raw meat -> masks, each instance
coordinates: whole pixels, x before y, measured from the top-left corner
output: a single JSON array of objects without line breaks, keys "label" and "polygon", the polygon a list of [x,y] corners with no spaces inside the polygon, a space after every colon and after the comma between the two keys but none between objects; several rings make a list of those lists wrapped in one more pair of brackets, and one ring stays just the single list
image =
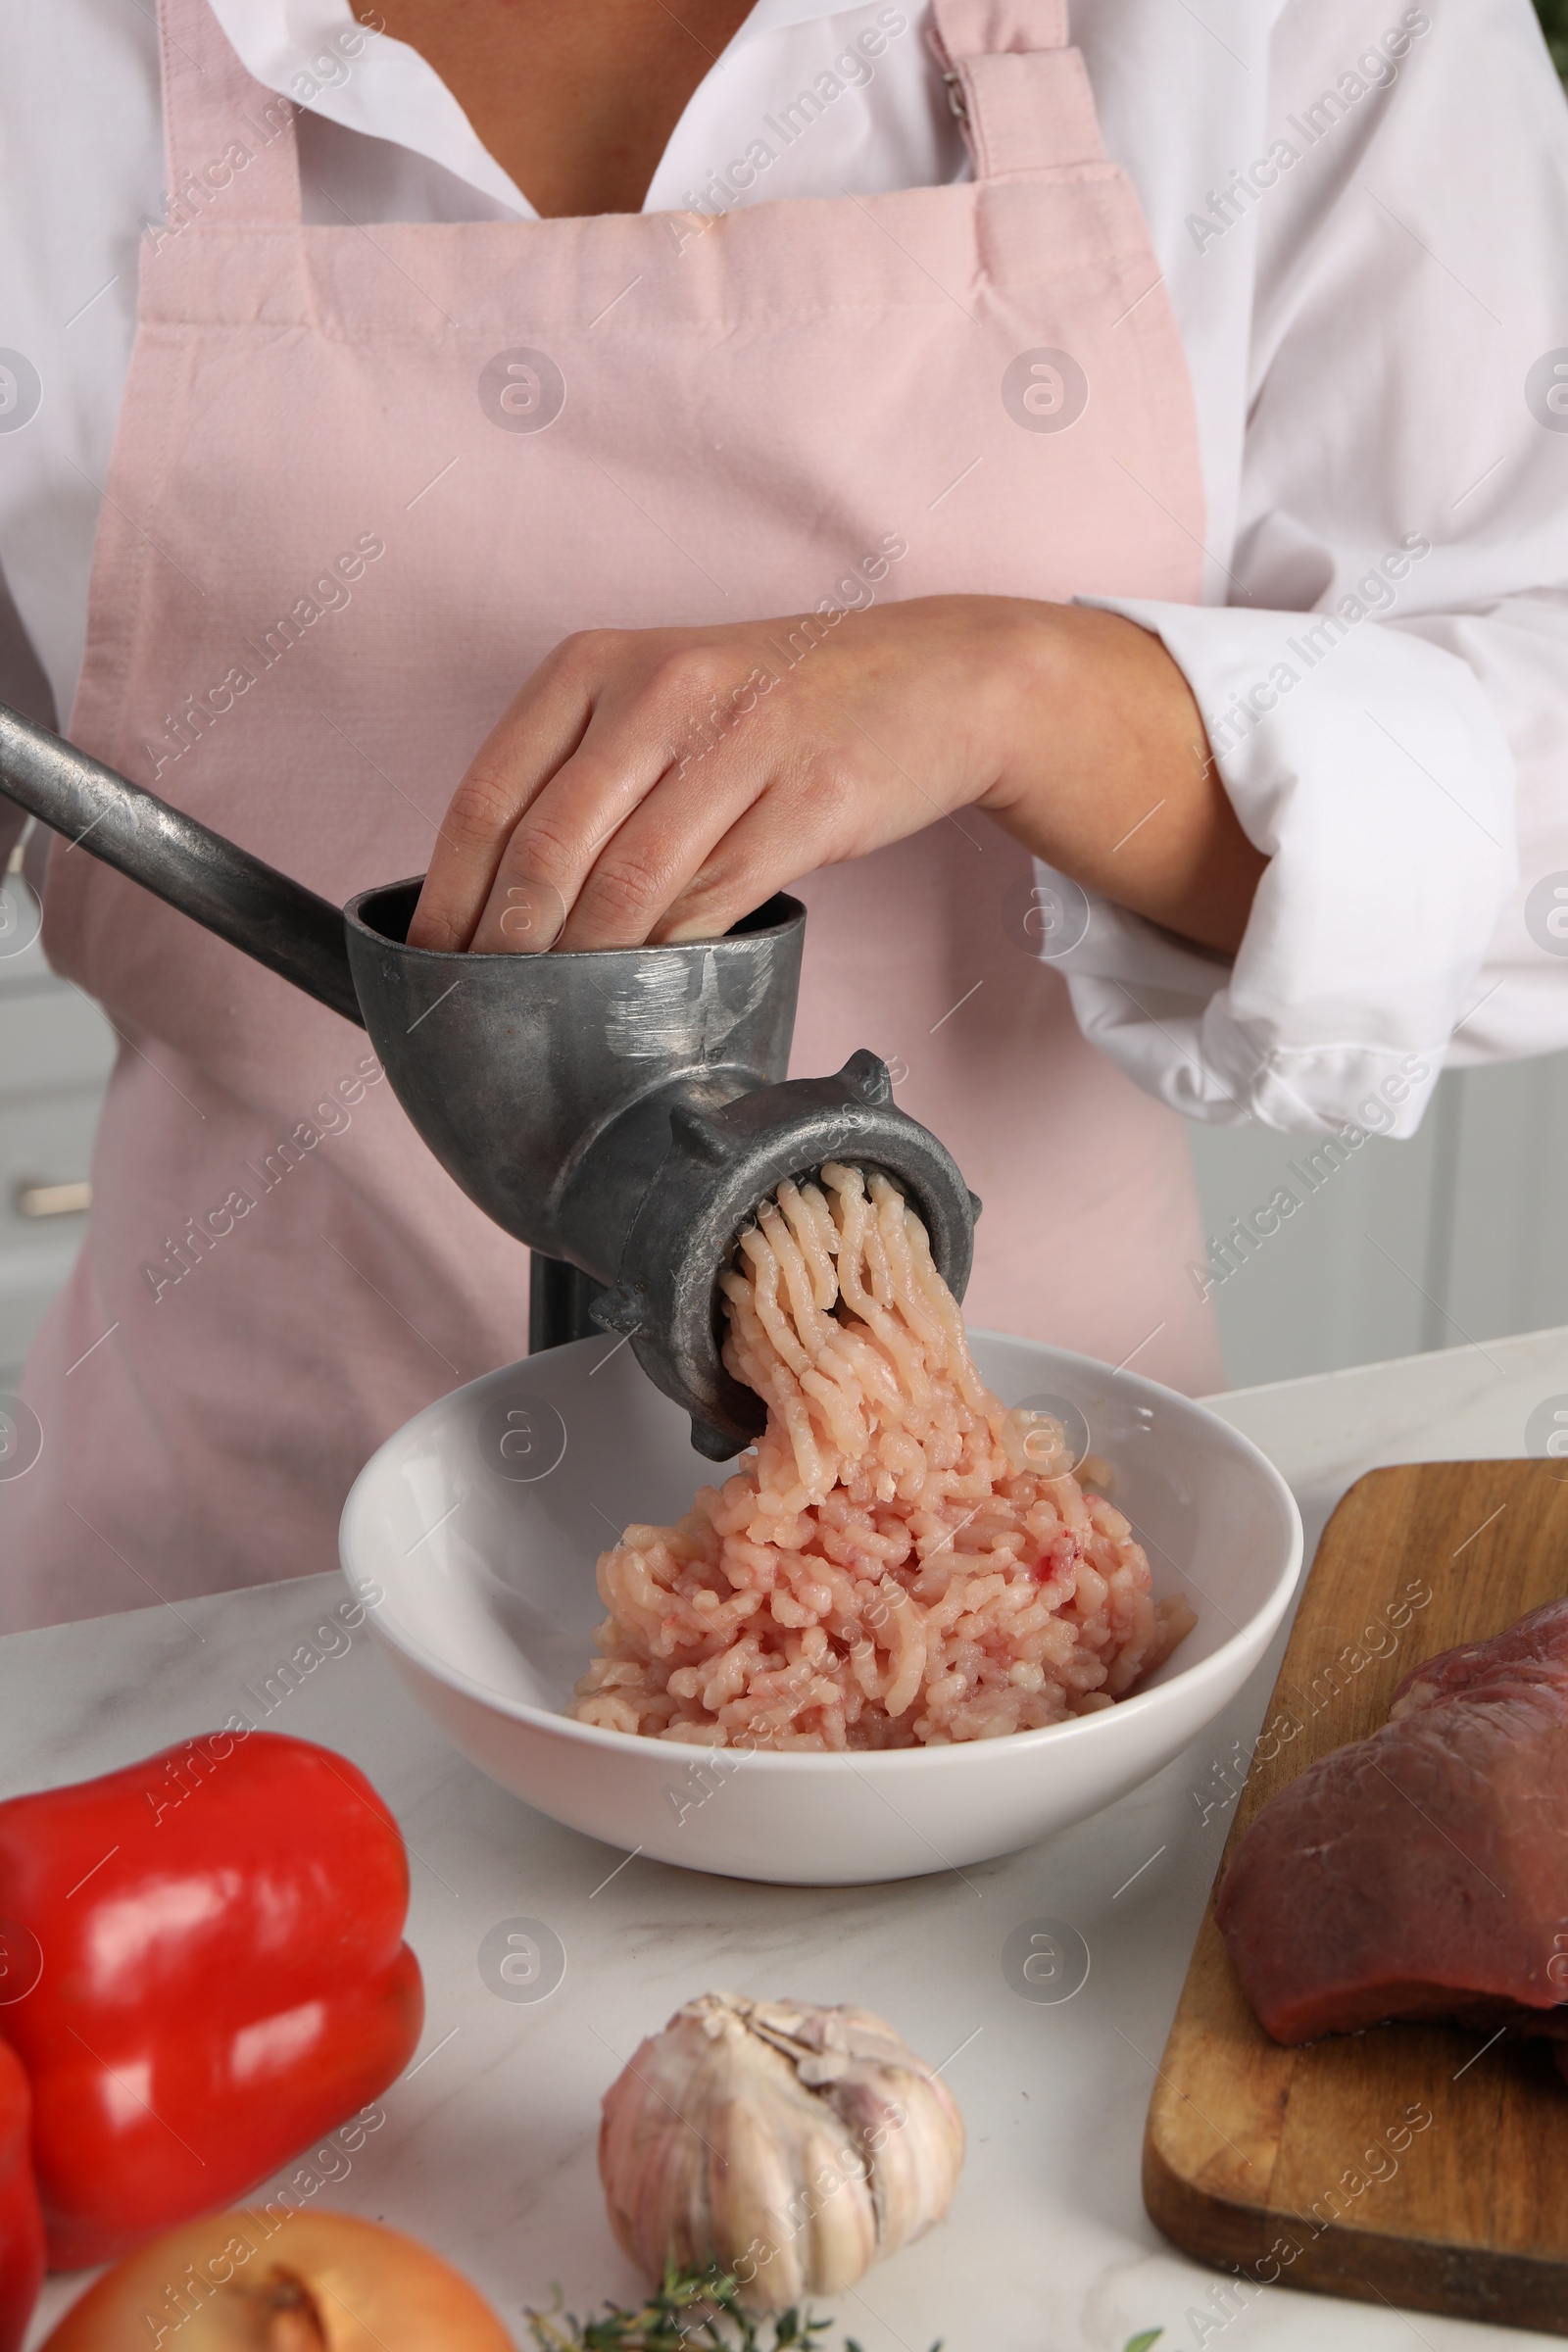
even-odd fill
[{"label": "raw meat", "polygon": [[1108,1707],[1160,1664],[1197,1620],[1181,1594],[1154,1600],[1149,1564],[1128,1521],[1101,1493],[1110,1468],[1092,1454],[1075,1464],[1061,1424],[1048,1413],[1007,1407],[979,1380],[956,1303],[934,1265],[925,1229],[885,1175],[827,1162],[817,1181],[786,1182],[760,1208],[721,1283],[728,1318],[723,1362],[767,1402],[766,1430],[720,1491],[708,1486],[676,1527],[636,1524],[599,1560],[598,1588],[611,1613],[595,1635],[600,1655],[576,1687],[574,1718],[605,1730],[715,1748],[839,1750],[942,1745],[1040,1729]]},{"label": "raw meat", "polygon": [[1290,2045],[1392,2018],[1436,2019],[1568,2039],[1568,1598],[1537,1608],[1495,1638],[1428,1659],[1398,1686],[1385,1727],[1317,1760],[1273,1798],[1241,1839],[1217,1900],[1216,1918],[1249,2000],[1269,2034]]}]

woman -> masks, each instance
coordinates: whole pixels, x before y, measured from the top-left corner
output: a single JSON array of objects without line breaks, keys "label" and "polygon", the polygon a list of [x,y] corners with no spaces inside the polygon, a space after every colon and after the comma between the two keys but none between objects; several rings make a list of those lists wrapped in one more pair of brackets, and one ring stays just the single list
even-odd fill
[{"label": "woman", "polygon": [[[331,897],[429,865],[416,940],[522,952],[704,934],[798,880],[811,911],[795,1068],[819,1071],[871,1045],[987,1200],[967,1311],[1198,1388],[1218,1377],[1179,1113],[1329,1133],[1350,1119],[1410,1133],[1444,1060],[1541,1051],[1568,1040],[1548,898],[1568,865],[1563,794],[1568,357],[1557,280],[1568,178],[1562,101],[1525,0],[1375,10],[1363,0],[967,0],[825,9],[814,4],[393,0],[356,24],[339,0],[163,0],[161,103],[152,34],[102,0],[59,0],[9,98],[6,262],[24,274],[0,460],[0,554],[75,740]],[[523,1255],[460,1198],[409,1133],[358,1033],[61,844],[48,858],[49,955],[103,1003],[124,1041],[99,1133],[89,1241],[26,1377],[43,1451],[3,1493],[11,1623],[38,1622],[328,1567],[345,1486],[377,1440],[427,1398],[522,1348]],[[142,216],[138,336],[126,369],[135,219]]]}]

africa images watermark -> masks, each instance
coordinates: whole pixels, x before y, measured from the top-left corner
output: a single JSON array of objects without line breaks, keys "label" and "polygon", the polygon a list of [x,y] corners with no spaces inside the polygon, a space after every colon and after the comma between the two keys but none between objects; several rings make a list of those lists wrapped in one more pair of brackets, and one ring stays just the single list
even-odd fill
[{"label": "africa images watermark", "polygon": [[1295,1182],[1278,1186],[1268,1200],[1244,1217],[1232,1216],[1225,1236],[1208,1238],[1206,1261],[1191,1260],[1185,1269],[1200,1298],[1206,1302],[1213,1290],[1229,1281],[1338,1170],[1347,1164],[1372,1135],[1390,1130],[1396,1123],[1396,1108],[1431,1075],[1431,1064],[1411,1054],[1357,1106],[1360,1122],[1351,1119],[1308,1152],[1303,1147],[1300,1157],[1287,1162],[1286,1173]]},{"label": "africa images watermark", "polygon": [[363,1627],[368,1615],[385,1599],[384,1590],[372,1581],[360,1586],[356,1599],[342,1601],[322,1616],[269,1674],[257,1673],[252,1683],[241,1686],[241,1696],[259,1719],[254,1723],[242,1709],[227,1719],[230,1728],[243,1724],[252,1731],[285,1704],[318,1668],[349,1653],[355,1634]]},{"label": "africa images watermark", "polygon": [[671,235],[682,254],[691,240],[704,234],[754,186],[774,162],[851,89],[864,88],[874,77],[875,64],[894,40],[909,29],[909,20],[899,8],[889,6],[880,11],[874,24],[863,28],[856,39],[792,99],[762,117],[759,132],[722,171],[711,170],[704,186],[685,191],[685,210],[666,215]]},{"label": "africa images watermark", "polygon": [[780,664],[777,674],[764,665],[756,666],[729,692],[726,702],[712,695],[708,710],[691,716],[676,774],[683,777],[691,765],[717,750],[740,720],[758,708],[760,700],[821,645],[849,612],[865,610],[876,601],[876,585],[886,578],[890,567],[909,553],[907,541],[898,532],[882,533],[878,549],[863,554],[836,584],[834,592],[820,599],[813,611],[789,624],[782,646],[775,637],[767,640]]},{"label": "africa images watermark", "polygon": [[1202,1829],[1216,1815],[1222,1818],[1238,1800],[1254,1763],[1270,1764],[1322,1713],[1353,1689],[1355,1680],[1374,1663],[1384,1663],[1396,1654],[1416,1614],[1431,1604],[1435,1590],[1425,1578],[1410,1579],[1396,1595],[1367,1624],[1359,1636],[1348,1642],[1313,1674],[1305,1690],[1287,1699],[1259,1732],[1250,1748],[1237,1740],[1227,1755],[1211,1763],[1207,1793],[1196,1788],[1190,1791]]},{"label": "africa images watermark", "polygon": [[315,1149],[330,1137],[342,1134],[352,1123],[351,1110],[364,1102],[368,1087],[381,1081],[385,1073],[376,1055],[368,1053],[357,1061],[352,1071],[323,1093],[310,1117],[301,1119],[270,1151],[259,1153],[260,1164],[243,1160],[239,1166],[250,1183],[233,1185],[222,1201],[203,1215],[186,1216],[177,1236],[166,1235],[161,1257],[145,1259],[137,1268],[155,1302],[161,1304],[167,1292],[197,1271],[201,1264]]},{"label": "africa images watermark", "polygon": [[201,1790],[224,1761],[322,1665],[349,1652],[355,1635],[385,1598],[384,1589],[370,1580],[358,1588],[358,1598],[341,1602],[309,1628],[310,1632],[269,1675],[258,1674],[254,1683],[241,1686],[241,1694],[255,1715],[240,1708],[229,1715],[220,1731],[194,1737],[165,1756],[163,1782],[144,1790],[155,1828]]},{"label": "africa images watermark", "polygon": [[[1278,2283],[1302,2253],[1332,2226],[1348,2224],[1357,2202],[1379,2184],[1395,2179],[1416,2138],[1435,2124],[1434,2109],[1422,2100],[1406,2105],[1304,2211],[1275,2213],[1274,2220],[1290,2223],[1265,2253],[1210,2286],[1203,2306],[1189,2306],[1183,2316],[1190,2330],[1190,2352],[1204,2352],[1260,2299],[1264,2287]],[[1151,2336],[1137,2336],[1127,2352],[1134,2352],[1163,2330],[1154,2330]]]},{"label": "africa images watermark", "polygon": [[234,659],[221,678],[202,693],[185,695],[173,710],[164,713],[161,740],[142,737],[140,748],[156,783],[165,768],[198,747],[203,738],[244,694],[305,638],[306,632],[330,612],[342,612],[353,600],[350,584],[363,578],[367,565],[386,554],[386,542],[374,531],[365,531],[311,583],[310,590],[294,598],[270,625],[257,631],[261,642],[243,634],[240,641],[250,659]]},{"label": "africa images watermark", "polygon": [[1420,8],[1406,9],[1397,25],[1391,27],[1308,106],[1286,117],[1286,126],[1294,138],[1282,131],[1245,171],[1232,172],[1224,188],[1206,191],[1206,212],[1190,212],[1184,224],[1200,254],[1228,233],[1280,178],[1370,95],[1389,89],[1397,77],[1396,61],[1406,57],[1414,41],[1432,29],[1432,19]]},{"label": "africa images watermark", "polygon": [[273,94],[237,118],[232,126],[235,135],[203,165],[186,170],[177,184],[163,191],[164,218],[160,220],[143,220],[142,228],[155,258],[223,197],[256,157],[292,127],[295,106],[318,98],[323,89],[341,87],[350,77],[357,62],[373,38],[385,29],[385,20],[377,17],[335,30],[318,53],[305,59],[291,76],[293,100]]},{"label": "africa images watermark", "polygon": [[257,2197],[230,2218],[233,2228],[223,2246],[201,2263],[187,2262],[179,2278],[167,2282],[160,2307],[142,2310],[143,2342],[159,2348],[235,2279],[236,2274],[323,2188],[340,2186],[353,2170],[353,2159],[363,2151],[368,2136],[386,2125],[386,2111],[373,2101],[339,2126],[313,2149],[308,2160],[297,2163],[289,2180]]},{"label": "africa images watermark", "polygon": [[1299,669],[1284,659],[1271,665],[1268,675],[1235,697],[1224,713],[1203,713],[1207,737],[1214,756],[1224,756],[1260,727],[1286,697],[1367,618],[1388,614],[1398,602],[1399,586],[1413,567],[1432,554],[1432,542],[1421,532],[1410,532],[1381,557],[1353,586],[1340,595],[1331,611],[1302,613],[1299,634],[1287,637],[1284,645],[1301,665]]}]

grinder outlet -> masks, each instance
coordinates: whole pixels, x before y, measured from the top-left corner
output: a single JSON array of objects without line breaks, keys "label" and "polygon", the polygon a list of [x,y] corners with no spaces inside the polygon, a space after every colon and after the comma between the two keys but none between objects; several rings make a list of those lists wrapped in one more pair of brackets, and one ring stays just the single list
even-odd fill
[{"label": "grinder outlet", "polygon": [[596,1322],[626,1336],[650,1379],[691,1414],[693,1446],[710,1460],[724,1460],[761,1433],[763,1402],[723,1366],[721,1273],[731,1261],[740,1230],[782,1182],[812,1177],[824,1162],[836,1160],[886,1173],[926,1226],[936,1266],[956,1297],[961,1298],[971,1270],[973,1222],[981,1203],[967,1189],[953,1157],[932,1134],[896,1107],[886,1063],[862,1049],[835,1076],[793,1080],[746,1092],[717,1109],[681,1103],[669,1115],[670,1144],[627,1236],[617,1285],[591,1309]]}]

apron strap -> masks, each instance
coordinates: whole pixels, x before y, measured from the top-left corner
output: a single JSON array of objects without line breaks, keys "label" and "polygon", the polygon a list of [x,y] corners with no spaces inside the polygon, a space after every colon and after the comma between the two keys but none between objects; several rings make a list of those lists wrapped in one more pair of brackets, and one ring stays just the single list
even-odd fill
[{"label": "apron strap", "polygon": [[978,179],[1105,162],[1095,104],[1081,53],[1069,45],[1067,0],[932,0],[935,35],[954,110],[963,123]]},{"label": "apron strap", "polygon": [[172,226],[196,226],[209,215],[225,227],[299,226],[301,212],[294,103],[259,83],[243,67],[208,0],[159,0],[167,168],[167,209]]}]

